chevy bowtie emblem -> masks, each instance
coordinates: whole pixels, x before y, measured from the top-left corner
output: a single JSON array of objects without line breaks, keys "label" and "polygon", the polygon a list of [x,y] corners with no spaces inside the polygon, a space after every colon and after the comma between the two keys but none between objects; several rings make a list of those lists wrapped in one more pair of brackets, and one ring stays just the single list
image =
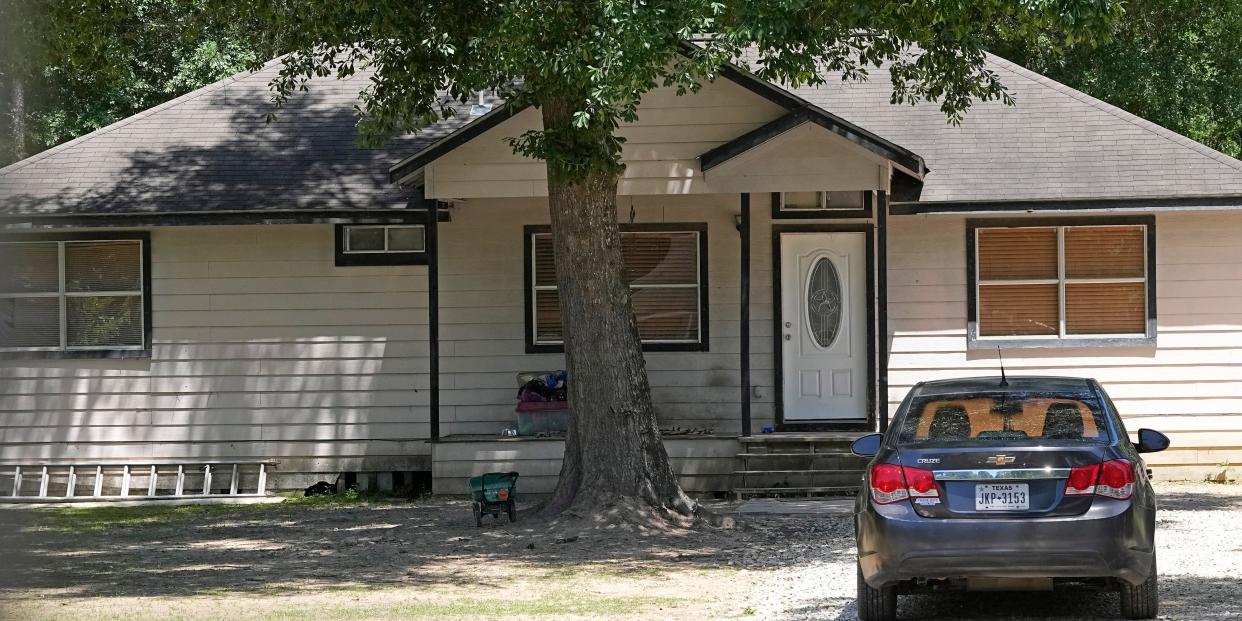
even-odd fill
[{"label": "chevy bowtie emblem", "polygon": [[987,463],[997,465],[1006,465],[1014,463],[1016,461],[1016,457],[1002,454],[998,455],[987,457]]}]

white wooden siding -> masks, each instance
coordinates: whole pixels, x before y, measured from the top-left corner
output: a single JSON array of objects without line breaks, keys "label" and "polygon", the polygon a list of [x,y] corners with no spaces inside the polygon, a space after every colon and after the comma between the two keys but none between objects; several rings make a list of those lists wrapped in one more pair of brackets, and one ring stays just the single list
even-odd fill
[{"label": "white wooden siding", "polygon": [[[443,434],[493,434],[513,424],[518,371],[563,369],[563,354],[525,354],[523,226],[549,222],[545,199],[498,200],[480,199],[460,202],[453,209],[453,222],[441,225],[441,288],[464,294],[462,308],[452,308],[441,298],[441,417]],[[720,434],[740,432],[739,286],[740,238],[733,219],[740,211],[738,195],[633,198],[635,223],[671,222],[704,222],[708,224],[709,352],[648,352],[646,356],[654,403],[662,426],[709,428]],[[770,241],[767,201],[758,201],[753,210],[751,342],[752,383],[761,387],[752,407],[755,429],[772,423],[773,369],[771,330]],[[620,221],[628,222],[631,202],[627,196],[618,205]],[[484,305],[487,321],[480,321],[478,305]]]},{"label": "white wooden siding", "polygon": [[[429,463],[427,292],[425,267],[334,267],[332,227],[328,224],[251,227],[171,227],[152,230],[153,354],[151,360],[0,360],[0,463],[52,459],[276,458],[282,461],[276,483],[293,488],[338,471],[425,469]],[[466,201],[454,209],[453,222],[441,225],[441,414],[443,434],[496,433],[513,424],[517,371],[563,368],[563,355],[526,355],[523,284],[523,225],[548,221],[543,199]],[[635,222],[708,222],[710,352],[648,353],[653,395],[662,426],[709,428],[725,434],[740,430],[738,335],[739,235],[734,225],[738,196],[635,199]],[[756,206],[752,254],[752,378],[761,390],[753,409],[756,428],[772,422],[770,251],[766,202]],[[619,208],[621,218],[629,218],[628,198]]]},{"label": "white wooden siding", "polygon": [[423,469],[429,465],[427,391],[427,288],[425,267],[334,267],[332,226],[326,225],[250,227],[169,227],[152,229],[153,350],[151,360],[0,361],[0,462],[52,459],[274,458],[281,461],[278,481],[293,487],[334,471]]},{"label": "white wooden siding", "polygon": [[[1005,350],[1005,367],[1010,374],[1040,374],[1094,377],[1104,385],[1122,413],[1131,433],[1144,425],[1170,434],[1174,448],[1146,458],[1161,477],[1201,477],[1227,460],[1235,464],[1242,461],[1242,242],[1242,213],[1161,214],[1157,218],[1157,300],[1158,346],[1144,348]],[[889,294],[891,343],[889,408],[894,410],[911,387],[919,381],[997,373],[995,351],[966,351],[966,277],[965,218],[955,217],[911,216],[890,218]]]},{"label": "white wooden siding", "polygon": [[[818,139],[782,143],[744,175],[717,175],[715,181],[705,180],[697,158],[705,152],[785,115],[786,110],[730,81],[722,79],[705,85],[700,92],[677,97],[675,88],[659,88],[645,94],[637,122],[623,125],[617,133],[626,139],[621,156],[627,167],[619,186],[620,195],[661,195],[731,193],[742,191],[809,190],[858,190],[882,188],[881,171],[888,169],[867,150],[809,124],[788,133],[803,137],[808,131]],[[530,107],[428,165],[424,172],[426,197],[449,199],[546,196],[546,170],[542,162],[516,155],[505,140],[542,127],[539,111]]]}]

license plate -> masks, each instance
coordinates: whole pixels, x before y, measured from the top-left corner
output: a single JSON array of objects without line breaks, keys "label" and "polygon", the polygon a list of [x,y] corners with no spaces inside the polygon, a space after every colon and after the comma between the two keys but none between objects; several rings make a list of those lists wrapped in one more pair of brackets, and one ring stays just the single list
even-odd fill
[{"label": "license plate", "polygon": [[980,484],[976,485],[975,503],[977,511],[1009,511],[1026,510],[1030,508],[1029,493],[1029,484]]}]

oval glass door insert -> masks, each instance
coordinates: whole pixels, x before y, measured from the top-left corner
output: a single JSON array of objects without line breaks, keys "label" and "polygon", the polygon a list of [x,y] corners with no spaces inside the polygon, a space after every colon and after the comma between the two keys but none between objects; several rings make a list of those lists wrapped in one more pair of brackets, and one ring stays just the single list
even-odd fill
[{"label": "oval glass door insert", "polygon": [[840,278],[831,260],[826,257],[820,257],[809,271],[806,290],[807,318],[809,331],[816,345],[821,348],[828,348],[833,344],[840,330],[842,311],[842,288]]}]

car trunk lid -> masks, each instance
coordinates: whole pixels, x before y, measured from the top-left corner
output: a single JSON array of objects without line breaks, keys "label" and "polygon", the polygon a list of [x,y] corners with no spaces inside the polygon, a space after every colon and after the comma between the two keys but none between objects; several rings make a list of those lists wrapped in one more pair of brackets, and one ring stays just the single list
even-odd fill
[{"label": "car trunk lid", "polygon": [[903,467],[931,470],[935,479],[939,496],[912,499],[916,512],[923,517],[954,519],[993,517],[1050,517],[1082,514],[1091,506],[1092,496],[1065,496],[1065,484],[1072,468],[1100,463],[1104,458],[1105,446],[1076,443],[1028,446],[973,442],[969,445],[901,447],[898,452],[898,460]]}]

